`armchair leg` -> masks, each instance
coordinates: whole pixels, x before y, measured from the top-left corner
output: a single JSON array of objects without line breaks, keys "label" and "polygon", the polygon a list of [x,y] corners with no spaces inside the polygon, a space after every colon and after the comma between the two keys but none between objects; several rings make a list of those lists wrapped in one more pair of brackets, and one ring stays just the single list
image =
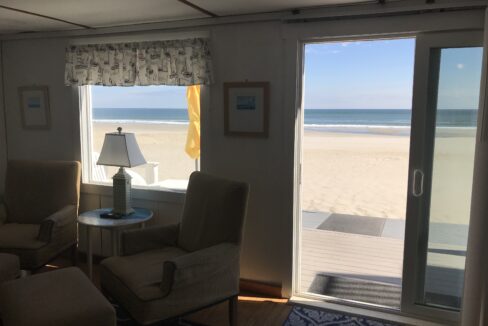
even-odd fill
[{"label": "armchair leg", "polygon": [[233,296],[233,297],[229,299],[229,325],[232,326],[237,326],[238,324],[238,296]]},{"label": "armchair leg", "polygon": [[76,266],[77,264],[78,253],[77,250],[77,244],[74,244],[71,248],[71,261],[73,266]]}]

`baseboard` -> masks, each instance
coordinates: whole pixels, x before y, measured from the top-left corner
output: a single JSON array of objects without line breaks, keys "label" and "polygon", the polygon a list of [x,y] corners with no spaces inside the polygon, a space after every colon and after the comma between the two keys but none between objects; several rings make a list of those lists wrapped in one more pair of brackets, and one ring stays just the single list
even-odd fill
[{"label": "baseboard", "polygon": [[282,286],[280,285],[266,283],[253,280],[240,279],[240,289],[241,293],[250,293],[268,296],[272,298],[282,298]]}]

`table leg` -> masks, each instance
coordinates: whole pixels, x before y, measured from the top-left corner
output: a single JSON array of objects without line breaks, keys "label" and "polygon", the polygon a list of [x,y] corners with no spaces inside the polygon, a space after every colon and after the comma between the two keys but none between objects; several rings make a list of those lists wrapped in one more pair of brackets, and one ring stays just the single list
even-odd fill
[{"label": "table leg", "polygon": [[119,236],[117,228],[113,228],[112,231],[112,250],[113,256],[118,256],[119,254],[119,245],[118,240]]},{"label": "table leg", "polygon": [[87,226],[86,227],[86,236],[87,248],[86,252],[87,258],[88,276],[90,280],[92,280],[93,272],[93,263],[92,250],[91,231],[91,227]]}]

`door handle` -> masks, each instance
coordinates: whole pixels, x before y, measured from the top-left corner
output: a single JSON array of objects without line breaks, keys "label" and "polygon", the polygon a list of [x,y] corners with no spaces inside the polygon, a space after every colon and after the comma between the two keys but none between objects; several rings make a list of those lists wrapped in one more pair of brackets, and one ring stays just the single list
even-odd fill
[{"label": "door handle", "polygon": [[413,174],[412,194],[415,197],[420,197],[423,195],[424,191],[424,174],[422,170],[418,169],[414,169]]}]

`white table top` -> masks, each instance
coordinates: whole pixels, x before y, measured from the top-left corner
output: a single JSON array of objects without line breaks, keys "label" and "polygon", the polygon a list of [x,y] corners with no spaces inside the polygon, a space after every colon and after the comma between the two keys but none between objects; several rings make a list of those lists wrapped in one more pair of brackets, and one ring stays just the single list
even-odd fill
[{"label": "white table top", "polygon": [[78,216],[77,220],[79,224],[104,228],[113,228],[123,226],[131,225],[145,222],[149,220],[153,217],[153,211],[143,208],[133,208],[135,212],[120,219],[100,218],[100,214],[109,212],[113,209],[109,208],[103,208],[82,213]]}]

